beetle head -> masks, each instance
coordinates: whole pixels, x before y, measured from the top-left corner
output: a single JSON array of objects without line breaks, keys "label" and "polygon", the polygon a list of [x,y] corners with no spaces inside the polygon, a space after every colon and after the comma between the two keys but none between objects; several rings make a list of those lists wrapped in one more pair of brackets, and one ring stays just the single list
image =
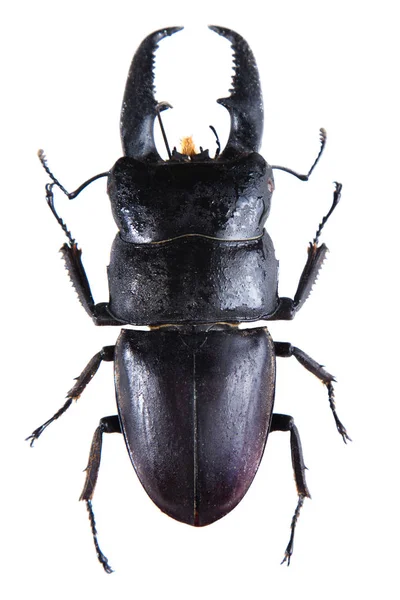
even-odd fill
[{"label": "beetle head", "polygon": [[[158,104],[154,96],[154,66],[155,52],[160,40],[182,29],[182,27],[170,27],[152,33],[142,42],[135,54],[130,68],[123,101],[121,116],[121,134],[123,149],[126,156],[150,162],[162,161],[156,148],[153,131],[155,118],[159,112],[169,107],[167,103]],[[231,42],[233,51],[234,71],[230,96],[217,100],[230,112],[231,128],[227,144],[220,157],[228,159],[258,151],[261,143],[263,128],[263,105],[258,71],[253,54],[247,43],[240,35],[229,29],[217,26],[210,26],[211,29]],[[199,155],[195,155],[197,159],[207,159],[209,154],[205,151]]]}]

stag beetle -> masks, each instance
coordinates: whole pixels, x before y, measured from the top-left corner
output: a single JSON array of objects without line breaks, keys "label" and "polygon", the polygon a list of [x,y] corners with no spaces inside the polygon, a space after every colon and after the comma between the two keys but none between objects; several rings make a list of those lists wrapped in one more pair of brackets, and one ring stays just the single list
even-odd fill
[{"label": "stag beetle", "polygon": [[[278,297],[278,266],[272,241],[264,228],[274,188],[273,169],[280,169],[306,182],[323,152],[327,133],[320,129],[320,150],[307,176],[281,166],[270,166],[258,152],[263,132],[263,105],[258,71],[252,51],[240,35],[224,27],[210,26],[213,31],[231,42],[234,58],[234,75],[230,96],[217,101],[228,110],[232,121],[228,141],[222,153],[216,131],[217,151],[212,159],[207,149],[197,152],[190,141],[171,153],[163,130],[169,159],[161,159],[153,139],[154,122],[170,104],[155,101],[153,64],[158,42],[182,29],[176,26],[154,32],[141,43],[131,64],[122,106],[121,135],[124,154],[109,171],[93,177],[69,194],[49,169],[43,151],[38,154],[52,182],[46,185],[47,202],[69,241],[60,249],[79,300],[96,325],[148,326],[148,330],[122,329],[115,346],[105,346],[91,359],[68,394],[63,408],[30,435],[31,445],[49,424],[60,417],[81,394],[103,361],[114,361],[118,415],[102,418],[93,438],[81,500],[86,502],[98,559],[108,573],[112,570],[98,543],[92,500],[99,469],[103,433],[122,433],[134,468],[148,495],[162,511],[179,521],[195,526],[207,526],[227,514],[239,503],[250,486],[260,463],[269,432],[289,430],[292,460],[298,499],[291,525],[291,536],[282,562],[290,563],[296,523],[305,498],[309,497],[299,434],[291,416],[273,413],[275,382],[275,357],[293,357],[325,384],[336,425],[345,442],[350,439],[335,410],[333,376],[303,351],[289,343],[273,341],[266,327],[241,329],[238,324],[261,320],[292,319],[307,299],[328,249],[318,243],[321,231],[340,198],[342,184],[335,184],[332,208],[323,219],[308,249],[308,256],[293,299]],[[119,230],[112,247],[108,275],[110,297],[108,302],[95,304],[81,258],[81,250],[54,206],[53,187],[57,187],[73,200],[88,184],[106,176],[113,214]]]}]

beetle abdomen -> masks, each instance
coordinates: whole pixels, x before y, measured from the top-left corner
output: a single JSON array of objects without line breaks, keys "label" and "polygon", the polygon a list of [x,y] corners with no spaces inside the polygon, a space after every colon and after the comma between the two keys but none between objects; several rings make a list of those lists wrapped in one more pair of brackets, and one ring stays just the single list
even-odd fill
[{"label": "beetle abdomen", "polygon": [[141,482],[150,497],[161,510],[177,520],[193,525],[207,525],[222,517],[235,507],[247,491],[260,463],[268,433],[274,400],[275,366],[273,343],[266,328],[239,330],[234,328],[188,334],[176,330],[141,332],[123,330],[116,345],[115,366],[116,388],[121,423],[131,460]]}]

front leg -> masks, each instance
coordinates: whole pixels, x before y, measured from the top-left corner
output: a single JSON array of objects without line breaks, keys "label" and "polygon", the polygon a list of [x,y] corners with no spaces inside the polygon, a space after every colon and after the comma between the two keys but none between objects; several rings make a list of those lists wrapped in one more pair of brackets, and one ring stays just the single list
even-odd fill
[{"label": "front leg", "polygon": [[332,206],[327,214],[323,218],[318,228],[315,236],[312,242],[310,242],[308,249],[308,255],[306,263],[300,278],[294,299],[284,297],[279,299],[279,305],[277,310],[271,318],[271,320],[291,320],[303,305],[309,296],[325,258],[328,249],[326,244],[318,245],[319,238],[323,228],[340,200],[341,194],[342,184],[335,182],[335,188]]},{"label": "front leg", "polygon": [[78,248],[77,244],[74,240],[73,243],[64,244],[60,250],[68,273],[79,300],[86,312],[93,320],[96,325],[120,325],[124,323],[117,320],[108,313],[108,303],[101,303],[95,304],[91,291],[89,282],[81,258],[82,251]]},{"label": "front leg", "polygon": [[117,320],[108,313],[108,303],[103,303],[95,304],[91,291],[90,286],[81,258],[82,251],[78,247],[77,243],[66,225],[55,209],[53,187],[57,186],[70,200],[75,198],[90,184],[100,178],[108,176],[108,172],[97,175],[89,179],[73,192],[69,193],[53,174],[49,168],[43,150],[39,150],[38,155],[43,167],[52,180],[52,184],[46,184],[46,201],[52,213],[68,239],[68,243],[64,244],[60,250],[72,283],[77,293],[79,300],[86,311],[93,320],[96,325],[121,325],[121,322]]}]

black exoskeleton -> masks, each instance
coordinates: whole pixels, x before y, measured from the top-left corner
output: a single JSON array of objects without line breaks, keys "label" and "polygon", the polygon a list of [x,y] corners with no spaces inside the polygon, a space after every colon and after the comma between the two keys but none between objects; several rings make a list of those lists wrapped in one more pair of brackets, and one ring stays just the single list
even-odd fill
[{"label": "black exoskeleton", "polygon": [[[169,103],[155,101],[153,63],[158,41],[182,29],[176,26],[152,33],[142,42],[132,61],[122,106],[121,133],[124,154],[110,171],[93,177],[70,194],[51,173],[41,150],[39,156],[52,182],[46,185],[48,205],[69,239],[61,250],[72,281],[82,305],[97,325],[149,325],[149,331],[123,329],[115,346],[106,346],[92,358],[68,394],[66,404],[30,436],[32,442],[78,398],[103,361],[114,361],[118,415],[102,419],[93,439],[82,498],[87,504],[98,558],[107,572],[112,570],[100,549],[91,502],[99,469],[103,433],[122,432],[136,473],[147,492],[160,509],[177,520],[196,526],[208,525],[227,514],[240,502],[256,474],[270,430],[290,431],[293,468],[299,498],[284,559],[290,562],[297,519],[305,497],[309,497],[299,435],[292,417],[273,413],[275,386],[275,357],[294,357],[325,384],[338,431],[345,441],[349,438],[335,411],[333,376],[301,350],[288,343],[274,342],[266,327],[239,329],[238,324],[261,320],[292,319],[308,297],[327,252],[325,244],[319,245],[321,230],[340,199],[341,185],[336,182],[332,207],[322,221],[308,249],[308,256],[293,299],[278,297],[278,266],[271,238],[264,228],[274,189],[273,169],[280,169],[307,181],[322,153],[326,139],[325,131],[320,129],[320,151],[308,174],[302,175],[284,167],[270,166],[259,153],[263,129],[263,105],[258,71],[253,54],[242,36],[228,29],[214,26],[210,28],[233,44],[235,70],[230,97],[217,100],[231,113],[231,131],[225,148],[211,158],[206,150],[168,150],[168,161],[160,157],[153,138],[154,123]],[[100,177],[107,177],[113,215],[119,230],[112,247],[108,275],[110,297],[107,303],[95,304],[76,242],[54,208],[53,188],[58,187],[72,200],[88,185]]]}]

